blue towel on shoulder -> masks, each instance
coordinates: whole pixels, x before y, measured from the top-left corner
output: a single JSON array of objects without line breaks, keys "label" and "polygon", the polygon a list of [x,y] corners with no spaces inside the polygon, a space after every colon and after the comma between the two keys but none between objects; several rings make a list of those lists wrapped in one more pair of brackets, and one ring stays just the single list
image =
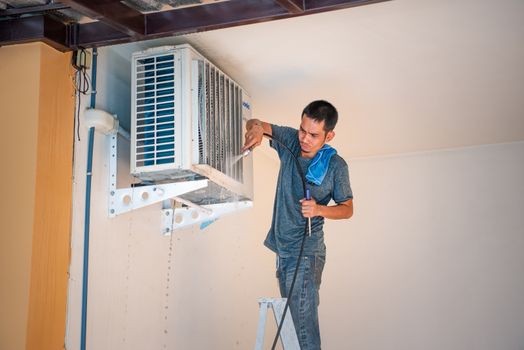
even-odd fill
[{"label": "blue towel on shoulder", "polygon": [[325,144],[317,153],[309,165],[306,177],[307,180],[316,185],[320,185],[322,182],[327,172],[329,165],[330,160],[333,155],[337,153],[335,149],[327,144]]}]

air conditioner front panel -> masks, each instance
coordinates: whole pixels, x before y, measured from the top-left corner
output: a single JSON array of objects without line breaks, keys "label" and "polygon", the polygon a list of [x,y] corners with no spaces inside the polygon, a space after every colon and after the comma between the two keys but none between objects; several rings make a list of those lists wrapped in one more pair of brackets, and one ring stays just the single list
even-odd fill
[{"label": "air conditioner front panel", "polygon": [[153,172],[170,168],[180,168],[180,163],[177,152],[179,147],[176,133],[178,118],[178,113],[175,103],[177,96],[176,74],[177,70],[177,53],[173,51],[169,51],[152,55],[136,55],[133,60],[133,82],[132,87],[133,101],[132,110],[133,114],[132,133],[132,174],[147,172]]}]

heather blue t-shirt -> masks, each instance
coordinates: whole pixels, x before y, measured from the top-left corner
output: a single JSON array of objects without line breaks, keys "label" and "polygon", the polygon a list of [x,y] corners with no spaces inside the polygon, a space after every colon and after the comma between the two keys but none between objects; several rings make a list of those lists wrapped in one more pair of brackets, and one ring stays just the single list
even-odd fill
[{"label": "heather blue t-shirt", "polygon": [[[270,145],[277,151],[281,162],[276,191],[273,212],[272,224],[264,243],[267,247],[282,257],[295,257],[299,255],[305,225],[307,225],[307,219],[302,216],[300,199],[305,197],[302,180],[295,161],[291,154],[281,145],[275,141],[271,141]],[[330,160],[327,173],[320,186],[307,182],[306,187],[310,189],[311,195],[319,205],[327,205],[332,198],[337,204],[353,198],[349,179],[348,166],[342,157],[335,153]],[[304,174],[308,173],[307,169],[312,159],[301,157],[301,150],[298,138],[298,130],[288,127],[272,125],[272,136],[286,145],[297,158]],[[312,233],[306,240],[304,248],[304,255],[325,255],[326,251],[323,228],[324,217],[312,217]]]}]

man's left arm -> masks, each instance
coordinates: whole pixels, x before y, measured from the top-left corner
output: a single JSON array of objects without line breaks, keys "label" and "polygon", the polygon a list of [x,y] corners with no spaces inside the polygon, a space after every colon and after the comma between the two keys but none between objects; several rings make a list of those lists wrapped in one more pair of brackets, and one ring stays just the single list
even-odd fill
[{"label": "man's left arm", "polygon": [[314,199],[309,200],[303,199],[301,200],[302,206],[302,213],[305,218],[310,217],[321,216],[328,219],[332,219],[336,220],[341,219],[349,219],[353,214],[353,199],[348,200],[337,204],[338,205],[326,206],[318,204]]}]

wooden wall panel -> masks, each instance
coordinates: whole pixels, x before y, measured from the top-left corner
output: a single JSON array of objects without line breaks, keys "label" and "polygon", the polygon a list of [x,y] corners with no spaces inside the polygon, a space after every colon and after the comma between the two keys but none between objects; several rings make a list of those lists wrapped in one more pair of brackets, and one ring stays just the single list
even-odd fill
[{"label": "wooden wall panel", "polygon": [[40,53],[40,44],[28,44],[0,47],[0,119],[2,127],[2,135],[0,139],[0,157],[1,163],[0,180],[2,191],[2,199],[0,215],[0,350],[25,349],[28,309],[31,262],[31,247],[35,185],[37,124],[39,93]]},{"label": "wooden wall panel", "polygon": [[70,243],[72,187],[72,166],[74,99],[74,89],[71,81],[72,71],[70,67],[70,53],[61,53],[41,43],[40,97],[39,102],[36,180],[31,270],[31,279],[26,349],[60,349],[64,348],[68,273],[70,258]]}]

